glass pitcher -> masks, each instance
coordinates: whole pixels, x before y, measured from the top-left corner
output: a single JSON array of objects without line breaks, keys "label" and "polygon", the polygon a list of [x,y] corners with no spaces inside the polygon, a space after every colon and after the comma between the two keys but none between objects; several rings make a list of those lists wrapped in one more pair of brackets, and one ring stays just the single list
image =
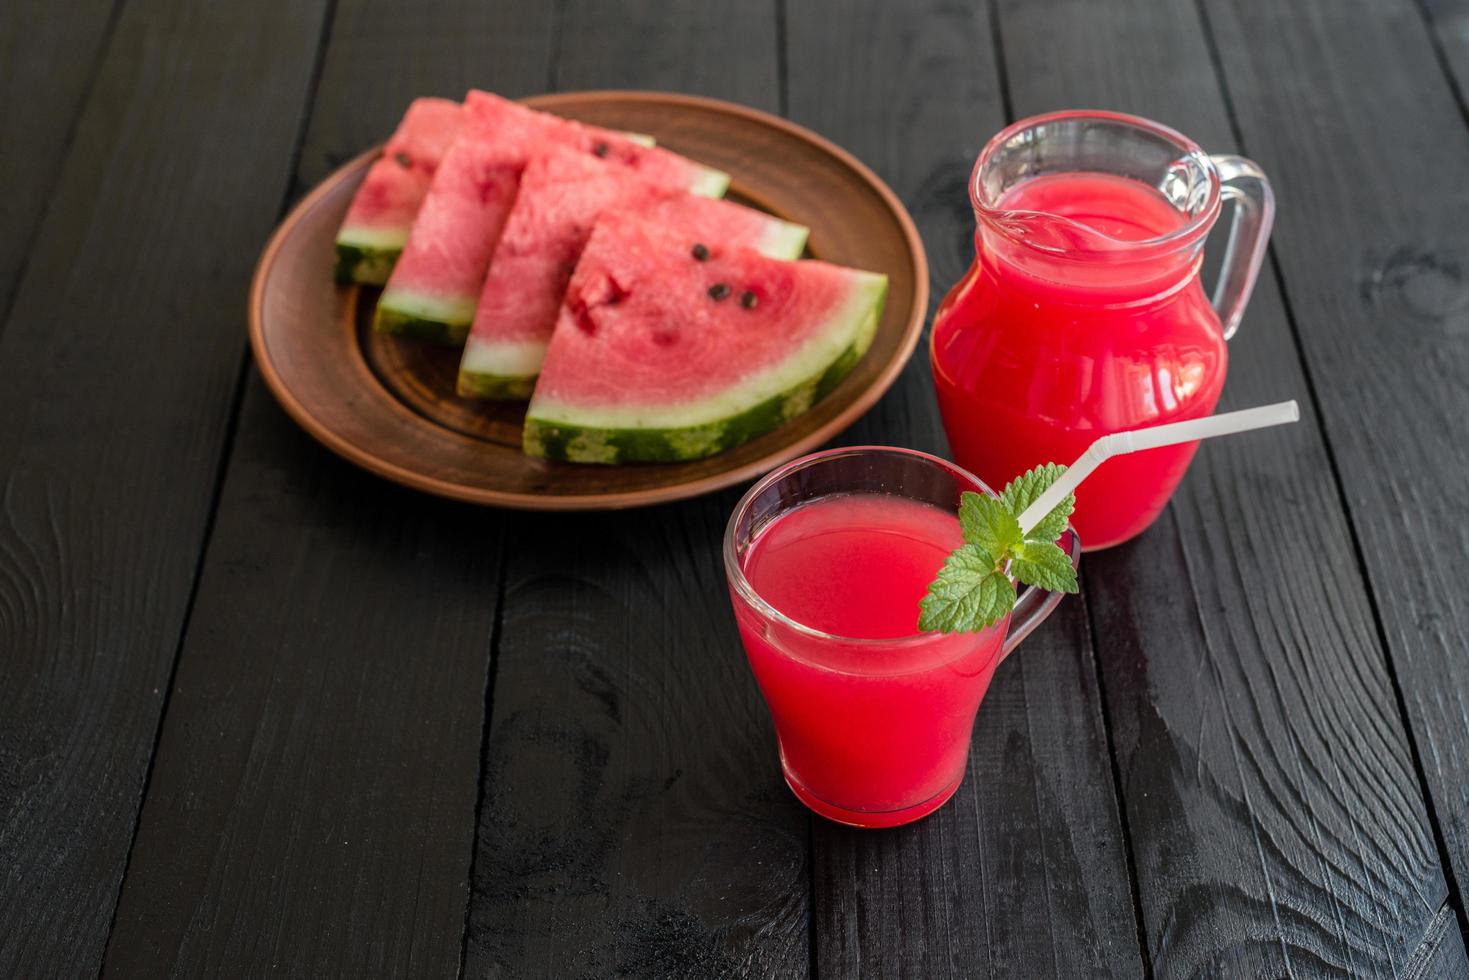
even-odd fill
[{"label": "glass pitcher", "polygon": [[[975,261],[938,308],[931,339],[931,362],[940,409],[955,461],[997,487],[1039,462],[1069,463],[1102,434],[1211,414],[1221,393],[1227,366],[1226,342],[1238,326],[1265,253],[1274,210],[1271,186],[1255,163],[1237,156],[1210,156],[1191,140],[1160,124],[1118,113],[1070,110],[1021,120],[995,136],[982,151],[969,190],[977,221]],[[1113,546],[1145,530],[1163,509],[1194,455],[1197,443],[1148,451],[1107,461],[1079,488],[1073,524],[1088,550]],[[1200,282],[1203,244],[1226,199],[1235,202],[1233,224],[1211,303]]]}]

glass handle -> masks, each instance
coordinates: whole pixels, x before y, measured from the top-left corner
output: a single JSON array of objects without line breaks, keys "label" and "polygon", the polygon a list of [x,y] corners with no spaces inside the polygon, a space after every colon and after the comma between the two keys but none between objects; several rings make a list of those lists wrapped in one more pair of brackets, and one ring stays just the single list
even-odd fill
[{"label": "glass handle", "polygon": [[[1027,586],[1018,599],[1010,620],[1001,655],[1001,661],[1047,618],[1063,597],[1063,593],[1047,591],[1035,586]],[[1069,554],[1073,567],[1078,567],[1081,553],[1079,539],[1074,531],[1068,531],[1070,541]]]},{"label": "glass handle", "polygon": [[1225,340],[1230,339],[1238,328],[1264,259],[1273,222],[1275,207],[1273,191],[1264,173],[1253,161],[1235,155],[1213,155],[1212,159],[1220,178],[1222,200],[1235,202],[1235,210],[1218,281],[1215,287],[1212,303],[1221,320]]}]

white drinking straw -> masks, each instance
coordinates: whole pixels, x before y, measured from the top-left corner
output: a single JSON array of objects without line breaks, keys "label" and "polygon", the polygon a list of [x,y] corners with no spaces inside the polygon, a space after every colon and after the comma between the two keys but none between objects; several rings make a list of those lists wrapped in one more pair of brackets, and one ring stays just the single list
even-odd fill
[{"label": "white drinking straw", "polygon": [[1097,439],[1071,466],[1018,517],[1023,533],[1028,534],[1043,518],[1103,462],[1112,457],[1138,451],[1295,422],[1299,420],[1299,410],[1295,399],[1275,404],[1200,418],[1110,434]]}]

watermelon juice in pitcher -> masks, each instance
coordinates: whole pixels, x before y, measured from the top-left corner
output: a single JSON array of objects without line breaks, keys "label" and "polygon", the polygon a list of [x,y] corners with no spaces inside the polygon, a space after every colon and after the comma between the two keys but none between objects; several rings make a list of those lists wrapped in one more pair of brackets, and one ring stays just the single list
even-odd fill
[{"label": "watermelon juice in pitcher", "polygon": [[[1072,461],[1096,438],[1114,432],[1211,414],[1225,382],[1228,340],[1238,325],[1264,255],[1274,209],[1269,183],[1253,162],[1234,156],[1209,156],[1180,133],[1137,117],[1105,112],[1060,112],[1020,121],[995,136],[980,154],[969,188],[977,220],[975,261],[939,306],[932,333],[931,360],[940,409],[956,462],[995,486],[1040,463]],[[1184,473],[1197,443],[1110,459],[1078,491],[1073,523],[1087,549],[1113,546],[1140,533],[1159,515]],[[1236,202],[1233,227],[1212,303],[1199,281],[1203,244],[1226,199]]]}]

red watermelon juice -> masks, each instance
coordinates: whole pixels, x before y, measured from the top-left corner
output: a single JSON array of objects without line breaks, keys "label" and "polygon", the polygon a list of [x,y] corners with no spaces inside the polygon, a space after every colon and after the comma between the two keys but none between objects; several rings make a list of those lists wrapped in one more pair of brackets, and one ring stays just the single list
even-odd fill
[{"label": "red watermelon juice", "polygon": [[948,554],[963,542],[956,513],[925,502],[885,493],[847,493],[817,498],[788,510],[764,526],[745,551],[741,567],[748,584],[769,606],[804,629],[775,622],[735,596],[736,616],[751,666],[774,719],[786,781],[804,804],[830,819],[862,827],[887,827],[914,821],[940,807],[956,790],[965,768],[973,720],[999,658],[1009,619],[978,634],[917,634],[919,603]]},{"label": "red watermelon juice", "polygon": [[[974,264],[941,304],[934,321],[931,356],[938,401],[955,460],[987,482],[1001,482],[1041,462],[1071,462],[1097,438],[1111,432],[1209,415],[1222,392],[1227,356],[1219,321],[1199,282],[1199,250],[1139,251],[1128,247],[1177,233],[1191,218],[1139,180],[1091,172],[1064,172],[1028,179],[1008,189],[996,205],[1021,243],[981,227]],[[1077,509],[1071,520],[1088,548],[1108,547],[1138,534],[1158,516],[1193,457],[1197,442],[1107,461],[1076,491]],[[1107,239],[1088,240],[1088,228]]]}]

